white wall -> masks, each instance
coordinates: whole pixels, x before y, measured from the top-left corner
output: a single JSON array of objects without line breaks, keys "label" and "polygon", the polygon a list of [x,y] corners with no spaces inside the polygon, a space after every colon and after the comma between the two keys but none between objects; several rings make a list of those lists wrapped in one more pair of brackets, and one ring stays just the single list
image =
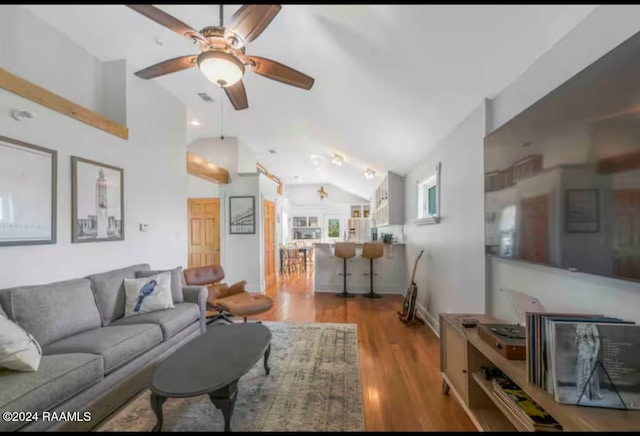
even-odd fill
[{"label": "white wall", "polygon": [[[369,200],[360,197],[347,192],[340,188],[330,184],[286,184],[283,188],[284,197],[288,199],[289,205],[316,205],[339,204],[360,204],[369,203]],[[327,196],[321,200],[318,192],[321,186],[323,186]]]},{"label": "white wall", "polygon": [[196,140],[188,145],[187,149],[191,152],[225,169],[229,172],[229,180],[232,182],[238,179],[238,139],[235,137],[225,137],[225,139],[215,138],[201,138]]},{"label": "white wall", "polygon": [[600,5],[552,48],[542,56],[515,81],[493,99],[490,124],[490,131],[500,126],[579,72],[640,30],[640,24],[637,19],[640,9],[639,5]]},{"label": "white wall", "polygon": [[[243,280],[247,281],[246,290],[256,292],[261,291],[263,278],[261,274],[261,234],[258,226],[261,214],[259,180],[259,175],[238,177],[232,184],[221,185],[220,193],[221,235],[221,262],[225,272],[225,281],[230,284]],[[230,234],[229,221],[229,196],[254,196],[256,212],[256,232],[252,234]]]},{"label": "white wall", "polygon": [[[58,151],[57,243],[53,245],[10,247],[0,247],[0,288],[69,279],[141,262],[149,263],[153,268],[169,268],[187,264],[187,229],[185,152],[186,136],[186,110],[184,105],[154,82],[140,80],[127,68],[127,98],[126,111],[129,140],[124,140],[0,89],[0,131],[3,135]],[[25,78],[86,106],[94,105],[97,86],[94,80],[97,60],[24,9],[17,6],[2,6],[0,10],[0,40],[4,41],[0,54],[0,65]],[[71,154],[124,168],[125,241],[71,244]],[[17,122],[8,115],[11,109],[29,110],[37,116],[33,119]],[[142,233],[138,229],[140,223],[150,224],[150,231]]]},{"label": "white wall", "polygon": [[[558,86],[640,30],[640,23],[637,19],[640,9],[639,5],[604,5],[599,7],[513,83],[493,100],[491,129],[496,129]],[[640,284],[579,273],[572,273],[562,270],[490,257],[488,261],[488,272],[489,310],[497,316],[509,319],[514,316],[498,290],[502,288],[511,288],[537,297],[547,309],[589,311],[622,317],[640,322],[640,315],[637,310],[640,306]]]},{"label": "white wall", "polygon": [[239,174],[253,174],[257,173],[257,158],[256,154],[252,148],[242,140],[238,138],[237,143],[237,165],[236,172]]},{"label": "white wall", "polygon": [[188,198],[219,198],[220,194],[220,185],[202,178],[195,176],[191,174],[187,174],[187,194]]},{"label": "white wall", "polygon": [[73,43],[66,37],[27,9],[17,5],[0,5],[0,65],[8,71],[92,110],[98,110],[97,95],[101,90],[97,83],[101,73],[102,63],[81,47]]},{"label": "white wall", "polygon": [[[481,313],[485,311],[484,220],[483,165],[483,139],[485,132],[485,107],[484,102],[470,114],[418,165],[405,176],[405,217],[404,236],[406,245],[407,275],[412,273],[418,252],[424,248],[424,254],[418,263],[415,278],[418,289],[418,302],[426,312],[427,321],[437,330],[438,314],[449,312],[462,312]],[[433,174],[437,162],[441,162],[441,201],[440,208],[441,220],[439,224],[418,226],[414,224],[417,208],[417,182]]]}]

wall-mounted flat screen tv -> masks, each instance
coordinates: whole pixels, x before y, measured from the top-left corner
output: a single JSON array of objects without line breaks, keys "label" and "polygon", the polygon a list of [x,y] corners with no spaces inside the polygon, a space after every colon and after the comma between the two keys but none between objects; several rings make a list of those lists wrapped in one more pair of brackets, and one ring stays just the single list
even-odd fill
[{"label": "wall-mounted flat screen tv", "polygon": [[485,244],[487,253],[505,258],[532,262],[574,271],[635,281],[640,280],[640,32],[624,42],[486,137],[485,145]]}]

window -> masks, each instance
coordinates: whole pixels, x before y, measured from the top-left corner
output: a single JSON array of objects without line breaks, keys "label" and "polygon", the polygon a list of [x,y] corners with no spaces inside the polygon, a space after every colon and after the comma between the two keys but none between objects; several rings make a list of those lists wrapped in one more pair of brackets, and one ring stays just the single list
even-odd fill
[{"label": "window", "polygon": [[426,224],[437,224],[440,219],[440,163],[437,163],[434,174],[424,180],[418,181],[417,190],[417,215],[415,223],[419,225]]}]

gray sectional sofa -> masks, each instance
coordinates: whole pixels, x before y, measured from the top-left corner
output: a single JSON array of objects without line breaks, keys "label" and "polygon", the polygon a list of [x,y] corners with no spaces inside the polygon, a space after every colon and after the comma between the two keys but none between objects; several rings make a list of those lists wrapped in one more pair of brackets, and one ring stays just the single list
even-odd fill
[{"label": "gray sectional sofa", "polygon": [[87,277],[44,285],[20,287],[0,290],[0,311],[33,335],[42,347],[43,355],[38,372],[22,372],[0,369],[0,412],[38,411],[91,413],[91,421],[61,422],[46,422],[41,419],[37,422],[25,423],[0,421],[0,431],[22,431],[63,430],[81,431],[90,429],[146,386],[156,365],[180,347],[206,330],[206,288],[197,286],[182,286],[182,295],[173,294],[175,308],[124,318],[124,278],[135,278],[138,271],[150,271],[149,264],[140,264]]}]

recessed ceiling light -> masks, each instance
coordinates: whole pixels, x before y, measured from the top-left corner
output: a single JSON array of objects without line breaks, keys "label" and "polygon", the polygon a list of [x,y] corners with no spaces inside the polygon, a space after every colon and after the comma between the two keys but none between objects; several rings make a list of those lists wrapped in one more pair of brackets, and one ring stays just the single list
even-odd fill
[{"label": "recessed ceiling light", "polygon": [[191,119],[190,124],[194,126],[199,126],[200,124],[201,123],[197,120],[192,120]]},{"label": "recessed ceiling light", "polygon": [[315,160],[311,163],[314,163],[312,164],[316,166],[319,165],[319,161]]},{"label": "recessed ceiling light", "polygon": [[272,154],[276,154],[276,150],[272,149],[269,149],[268,152]]},{"label": "recessed ceiling light", "polygon": [[341,155],[337,154],[334,154],[332,161],[333,163],[339,166],[343,164],[344,159]]},{"label": "recessed ceiling light", "polygon": [[320,172],[323,170],[319,167],[314,168],[316,169],[316,171]]},{"label": "recessed ceiling light", "polygon": [[372,179],[374,177],[375,171],[369,168],[367,168],[367,169],[364,173],[365,178],[370,179]]}]

